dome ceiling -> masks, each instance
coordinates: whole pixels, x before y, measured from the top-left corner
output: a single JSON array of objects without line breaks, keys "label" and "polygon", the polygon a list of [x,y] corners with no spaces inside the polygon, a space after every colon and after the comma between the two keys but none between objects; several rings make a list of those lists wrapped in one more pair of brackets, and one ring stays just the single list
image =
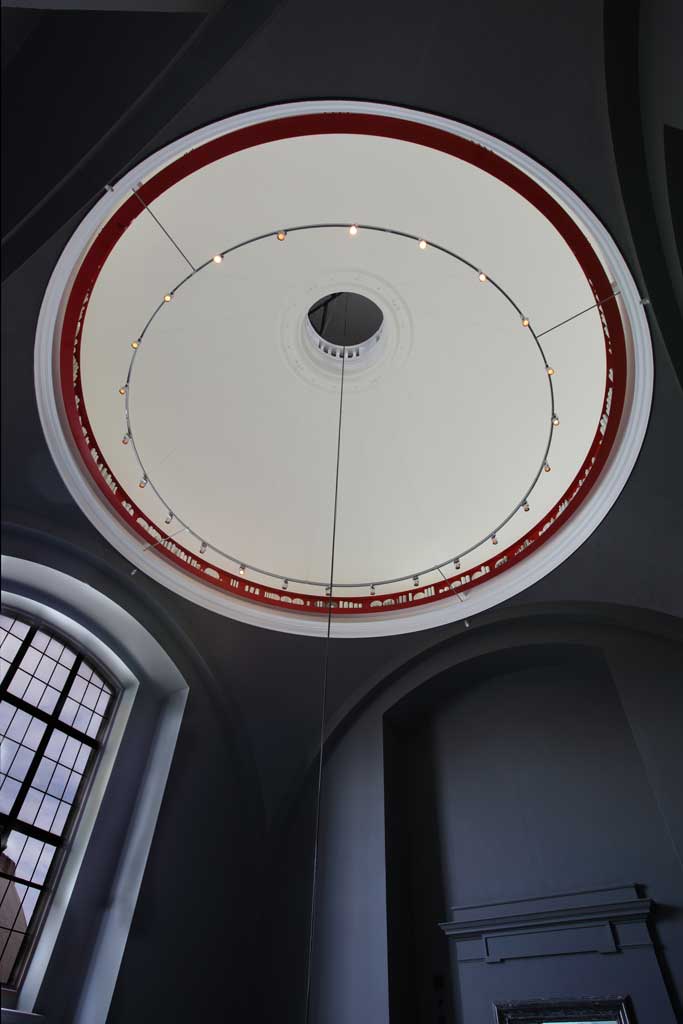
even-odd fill
[{"label": "dome ceiling", "polygon": [[[46,435],[67,483],[93,521],[137,566],[194,600],[236,617],[295,632],[320,632],[328,607],[338,443],[339,463],[332,611],[338,636],[396,632],[457,618],[502,600],[560,563],[594,528],[615,499],[637,454],[649,407],[650,359],[646,328],[628,270],[595,218],[555,179],[507,146],[441,119],[359,104],[298,104],[228,120],[169,147],[118,183],[81,226],[52,277],[39,327],[36,383]],[[308,316],[333,295],[328,324]]]}]

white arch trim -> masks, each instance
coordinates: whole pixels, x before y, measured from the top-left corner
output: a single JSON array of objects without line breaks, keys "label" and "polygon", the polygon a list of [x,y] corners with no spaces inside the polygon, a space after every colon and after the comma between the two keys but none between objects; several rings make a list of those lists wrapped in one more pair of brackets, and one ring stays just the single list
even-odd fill
[{"label": "white arch trim", "polygon": [[175,747],[188,691],[187,683],[173,661],[148,631],[125,610],[91,586],[47,566],[4,555],[2,559],[2,602],[8,609],[34,617],[71,639],[80,650],[99,661],[123,690],[98,769],[81,812],[68,856],[18,998],[17,1010],[32,1013],[69,903],[97,816],[105,797],[107,786],[139,687],[153,687],[159,699],[159,717],[127,833],[110,890],[110,895],[92,951],[73,1024],[105,1024],[123,955]]}]

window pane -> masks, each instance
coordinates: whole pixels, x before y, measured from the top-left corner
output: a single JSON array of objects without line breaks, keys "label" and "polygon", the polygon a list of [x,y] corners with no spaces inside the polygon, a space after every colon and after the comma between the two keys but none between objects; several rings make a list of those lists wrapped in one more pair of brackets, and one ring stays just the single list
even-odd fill
[{"label": "window pane", "polygon": [[85,680],[88,681],[90,680],[93,672],[92,668],[82,661],[77,674]]},{"label": "window pane", "polygon": [[64,645],[60,643],[54,638],[52,638],[47,647],[45,653],[56,661],[58,660],[64,648]]},{"label": "window pane", "polygon": [[103,715],[106,710],[111,698],[111,694],[105,691],[102,691],[99,698],[96,706],[96,710],[98,714]]},{"label": "window pane", "polygon": [[55,851],[55,847],[48,844],[44,844],[37,864],[33,871],[31,880],[38,884],[43,884],[52,861]]},{"label": "window pane", "polygon": [[35,818],[35,825],[40,828],[46,831],[52,831],[53,825],[59,806],[59,801],[53,797],[46,794],[42,796],[42,800],[39,809]]},{"label": "window pane", "polygon": [[84,772],[92,751],[93,750],[84,744],[82,747],[74,765],[74,770],[82,774]]},{"label": "window pane", "polygon": [[37,748],[46,727],[44,723],[37,719],[32,718],[23,739],[24,744],[34,750]]},{"label": "window pane", "polygon": [[14,694],[22,698],[32,681],[31,675],[19,668],[15,673],[13,678],[9,686],[9,691]]},{"label": "window pane", "polygon": [[22,742],[32,719],[30,715],[21,709],[16,709],[8,725],[6,735],[11,739],[17,740],[18,742]]},{"label": "window pane", "polygon": [[8,814],[12,808],[15,799],[20,788],[20,783],[12,778],[4,777],[0,789],[0,813]]},{"label": "window pane", "polygon": [[75,771],[73,771],[70,776],[61,798],[69,803],[73,803],[82,779],[82,775]]},{"label": "window pane", "polygon": [[71,808],[70,804],[61,801],[54,817],[51,829],[56,835],[61,835],[68,817]]},{"label": "window pane", "polygon": [[95,714],[93,714],[91,721],[87,729],[87,735],[93,738],[97,737],[102,721],[102,716]]},{"label": "window pane", "polygon": [[70,697],[74,700],[78,702],[82,699],[88,684],[84,679],[77,675],[72,684],[70,691]]},{"label": "window pane", "polygon": [[4,773],[8,773],[10,769],[16,753],[19,749],[19,744],[15,741],[4,737],[0,743],[0,772]]},{"label": "window pane", "polygon": [[49,681],[56,666],[56,662],[46,655],[43,655],[35,670],[35,674],[37,678],[46,683]]},{"label": "window pane", "polygon": [[48,634],[42,631],[38,631],[35,635],[31,645],[32,647],[41,652],[45,650],[51,638]]},{"label": "window pane", "polygon": [[70,773],[68,769],[61,765],[57,765],[51,779],[47,789],[48,794],[59,799],[61,799],[69,779]]},{"label": "window pane", "polygon": [[67,738],[66,734],[56,729],[50,737],[45,752],[48,757],[54,760],[58,760]]},{"label": "window pane", "polygon": [[13,931],[8,933],[2,928],[0,938],[0,947],[4,946],[0,959],[0,983],[7,984],[14,966],[16,959],[21,947],[24,937],[23,933]]},{"label": "window pane", "polygon": [[67,666],[60,664],[58,664],[55,668],[50,679],[50,686],[55,687],[60,693],[63,688],[68,678],[69,670]]},{"label": "window pane", "polygon": [[22,643],[21,639],[8,632],[0,645],[0,653],[4,659],[11,662],[19,651]]},{"label": "window pane", "polygon": [[80,731],[85,732],[87,729],[93,716],[93,712],[84,706],[80,706],[77,711],[73,723],[73,727]]},{"label": "window pane", "polygon": [[73,737],[67,737],[66,743],[65,743],[61,754],[59,758],[60,763],[70,768],[73,767],[78,754],[80,752],[81,746],[80,742]]},{"label": "window pane", "polygon": [[27,891],[27,886],[16,883],[10,883],[5,890],[0,907],[0,926],[9,930],[14,929],[26,932],[27,922],[22,910],[22,903]]},{"label": "window pane", "polygon": [[[21,695],[25,701],[35,706],[39,704],[47,685],[35,678],[28,681],[28,686],[21,688],[25,691]],[[11,689],[15,692],[13,688],[14,680]]]},{"label": "window pane", "polygon": [[32,886],[30,887],[26,887],[26,894],[22,903],[22,911],[26,920],[29,925],[41,894],[41,890]]},{"label": "window pane", "polygon": [[20,782],[24,779],[32,763],[34,756],[34,751],[23,745],[16,748],[16,752],[6,770],[9,775]]},{"label": "window pane", "polygon": [[50,783],[50,781],[57,766],[57,762],[46,756],[43,756],[33,778],[34,787],[42,791],[46,791]]},{"label": "window pane", "polygon": [[38,706],[42,710],[48,713],[52,712],[59,696],[59,691],[50,686],[47,686]]},{"label": "window pane", "polygon": [[79,705],[70,697],[66,699],[58,717],[68,725],[72,725]]},{"label": "window pane", "polygon": [[74,662],[76,657],[75,653],[71,651],[65,647],[61,655],[59,660],[61,665],[65,666],[68,670],[71,668]]},{"label": "window pane", "polygon": [[0,702],[0,737],[4,738],[7,734],[9,724],[14,714],[15,709],[7,702]]},{"label": "window pane", "polygon": [[24,655],[21,662],[21,667],[26,671],[32,674],[35,670],[41,659],[41,654],[35,647],[31,646]]},{"label": "window pane", "polygon": [[30,824],[34,824],[43,800],[43,793],[35,788],[31,787],[26,795],[19,813],[20,819]]}]

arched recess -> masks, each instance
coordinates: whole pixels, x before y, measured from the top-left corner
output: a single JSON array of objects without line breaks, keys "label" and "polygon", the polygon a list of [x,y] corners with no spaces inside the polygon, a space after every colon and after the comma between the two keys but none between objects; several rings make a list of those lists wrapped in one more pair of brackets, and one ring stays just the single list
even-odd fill
[{"label": "arched recess", "polygon": [[[48,566],[10,556],[2,556],[2,607],[47,624],[104,667],[121,688],[122,694],[96,778],[86,800],[50,908],[18,996],[18,1011],[48,1015],[62,1011],[77,1024],[104,1024],[126,944],[189,689],[186,680],[162,646],[128,611],[88,584]],[[76,944],[80,956],[72,954]]]},{"label": "arched recess", "polygon": [[[361,709],[337,727],[326,761],[321,834],[322,875],[316,943],[314,1019],[339,1024],[369,1017],[384,1024],[397,1020],[390,995],[391,906],[387,904],[392,882],[386,871],[392,824],[387,815],[387,723],[402,710],[409,718],[429,713],[433,700],[457,693],[460,683],[489,678],[526,664],[567,664],[572,658],[603,673],[625,738],[632,747],[638,770],[670,862],[680,866],[683,853],[683,818],[674,780],[683,772],[676,725],[683,715],[680,669],[683,659],[683,631],[679,620],[641,610],[614,607],[568,605],[550,610],[520,610],[447,641],[392,674]],[[683,885],[673,905],[657,924],[665,998],[679,1009],[683,982],[678,945],[683,943]],[[614,864],[614,883],[621,883],[619,865]],[[550,676],[548,697],[554,696]],[[648,883],[647,877],[627,881]]]}]

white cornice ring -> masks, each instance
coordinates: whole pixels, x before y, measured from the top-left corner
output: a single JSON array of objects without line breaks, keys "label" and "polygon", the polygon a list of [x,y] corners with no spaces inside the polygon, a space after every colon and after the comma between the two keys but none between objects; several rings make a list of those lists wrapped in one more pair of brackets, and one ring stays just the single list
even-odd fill
[{"label": "white cornice ring", "polygon": [[455,597],[386,613],[332,618],[334,637],[359,637],[397,634],[429,628],[475,615],[521,592],[556,568],[590,536],[615,502],[627,480],[641,448],[649,418],[653,386],[653,363],[649,329],[636,284],[615,242],[593,212],[555,175],[510,145],[469,126],[434,115],[382,104],[340,100],[296,102],[255,110],[216,122],[173,142],[138,165],[117,182],[88,213],[67,244],[51,276],[41,308],[36,332],[35,383],[39,414],[50,451],[64,481],[78,505],[107,540],[134,565],[171,590],[208,609],[254,625],[301,635],[324,636],[327,624],[325,616],[258,605],[208,586],[160,557],[150,557],[137,537],[106,506],[83,466],[68,425],[59,385],[58,336],[67,296],[82,259],[95,235],[134,186],[187,152],[211,140],[246,127],[298,115],[341,113],[378,115],[432,127],[483,146],[530,177],[566,209],[595,246],[620,298],[620,304],[627,327],[627,393],[619,430],[611,452],[596,484],[568,522],[525,560],[469,592],[465,600]]}]

